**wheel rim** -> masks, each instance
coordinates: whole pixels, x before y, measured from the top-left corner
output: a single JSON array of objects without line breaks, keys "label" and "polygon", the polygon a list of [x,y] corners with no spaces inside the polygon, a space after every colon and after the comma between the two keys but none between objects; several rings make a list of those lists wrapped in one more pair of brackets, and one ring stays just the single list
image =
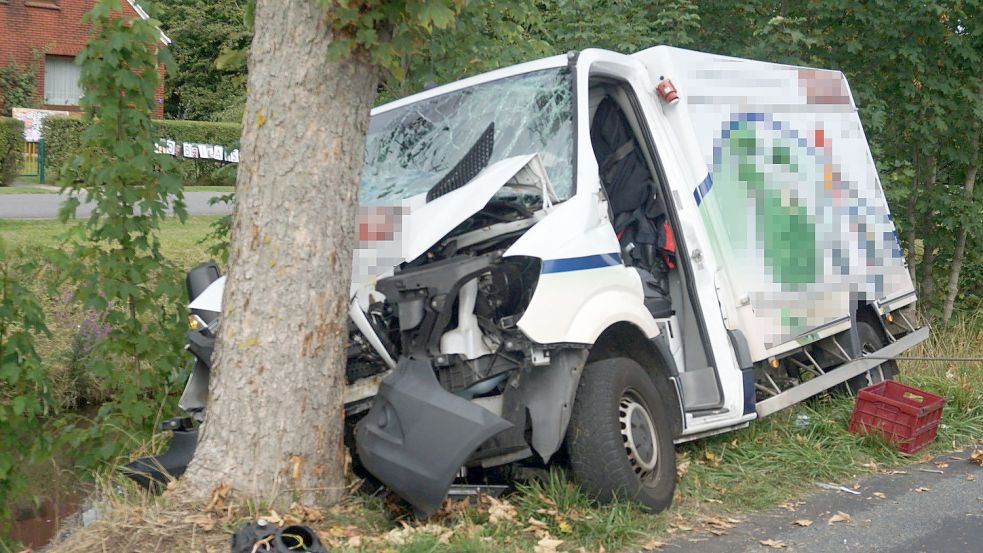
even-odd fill
[{"label": "wheel rim", "polygon": [[633,470],[641,480],[647,479],[653,475],[658,462],[658,446],[655,426],[650,414],[634,390],[626,390],[619,403],[619,416],[621,433],[628,458]]},{"label": "wheel rim", "polygon": [[[882,363],[862,374],[864,386],[869,386],[878,383],[883,382],[885,379],[883,371],[883,363]],[[878,349],[875,345],[868,342],[865,342],[862,346],[862,351],[865,356],[874,353]]]}]

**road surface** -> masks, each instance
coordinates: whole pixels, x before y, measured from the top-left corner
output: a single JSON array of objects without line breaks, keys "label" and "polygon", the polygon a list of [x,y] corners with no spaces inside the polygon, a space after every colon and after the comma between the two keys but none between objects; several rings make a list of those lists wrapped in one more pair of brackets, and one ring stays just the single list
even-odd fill
[{"label": "road surface", "polygon": [[[803,553],[838,552],[923,553],[966,553],[983,552],[983,467],[954,457],[967,458],[972,447],[963,451],[940,456],[932,462],[899,469],[907,474],[877,474],[859,480],[859,495],[823,490],[793,506],[794,512],[781,508],[740,518],[745,521],[725,530],[727,535],[715,536],[702,529],[677,536],[659,552],[700,553],[726,553],[783,551]],[[829,523],[830,519],[839,512],[850,515],[849,521]],[[814,521],[805,528],[793,524],[797,520]],[[764,540],[772,540],[779,548],[760,544]],[[855,481],[838,483],[852,487]],[[948,464],[942,468],[935,462]],[[940,470],[944,473],[923,472]]]},{"label": "road surface", "polygon": [[[57,218],[59,207],[66,197],[58,194],[0,194],[0,219],[52,219]],[[222,192],[186,192],[184,195],[189,215],[222,215],[230,212],[230,206],[225,204],[208,205],[208,200],[213,197],[222,195]],[[87,217],[91,211],[91,204],[82,203],[77,209],[77,217],[82,218]]]}]

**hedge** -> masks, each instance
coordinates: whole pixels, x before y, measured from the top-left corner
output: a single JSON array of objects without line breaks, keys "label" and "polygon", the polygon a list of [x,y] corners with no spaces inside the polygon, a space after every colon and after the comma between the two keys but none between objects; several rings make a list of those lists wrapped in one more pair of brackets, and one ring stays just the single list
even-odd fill
[{"label": "hedge", "polygon": [[85,123],[81,119],[68,117],[50,116],[42,119],[42,133],[45,143],[45,159],[46,181],[51,182],[56,182],[62,168],[79,151],[81,142],[81,134],[85,127]]},{"label": "hedge", "polygon": [[[174,120],[155,120],[157,138],[174,140],[179,143],[184,142],[223,145],[228,151],[239,147],[240,125],[233,123],[220,123]],[[43,134],[46,145],[46,171],[56,178],[59,171],[74,155],[80,149],[81,135],[85,128],[85,122],[79,119],[64,117],[49,117],[44,119]],[[185,159],[178,156],[178,167],[184,185],[230,185],[235,183],[237,165],[213,160],[195,159]]]},{"label": "hedge", "polygon": [[22,159],[23,143],[23,133],[24,125],[22,121],[5,117],[0,117],[0,186],[6,186],[12,183],[19,171]]}]

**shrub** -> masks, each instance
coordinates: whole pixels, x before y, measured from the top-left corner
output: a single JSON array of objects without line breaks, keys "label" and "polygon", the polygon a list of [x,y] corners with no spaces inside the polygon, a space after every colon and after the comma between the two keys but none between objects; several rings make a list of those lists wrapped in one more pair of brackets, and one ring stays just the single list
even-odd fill
[{"label": "shrub", "polygon": [[35,107],[39,104],[37,96],[37,75],[41,53],[35,51],[31,65],[26,68],[22,67],[11,59],[6,66],[0,67],[0,115],[10,115],[13,107],[30,108]]},{"label": "shrub", "polygon": [[[175,120],[159,120],[154,122],[157,135],[161,138],[173,140],[179,143],[183,142],[221,145],[228,151],[239,147],[239,142],[241,129],[240,124]],[[237,165],[213,160],[197,159],[182,159],[178,165],[180,176],[185,185],[230,185],[235,183]]]},{"label": "shrub", "polygon": [[42,122],[42,133],[45,143],[45,157],[46,179],[50,182],[56,182],[63,168],[80,149],[81,135],[85,127],[85,122],[77,117],[45,117]]},{"label": "shrub", "polygon": [[[155,137],[182,142],[222,145],[228,151],[239,147],[240,125],[232,123],[220,123],[174,120],[153,120]],[[49,117],[44,120],[43,134],[46,144],[46,170],[56,178],[66,162],[78,153],[85,124],[82,120],[65,117]],[[235,183],[237,165],[213,160],[178,158],[177,170],[184,185],[230,185]]]},{"label": "shrub", "polygon": [[23,137],[23,122],[10,118],[0,117],[0,186],[5,186],[10,184],[19,171],[22,153]]}]

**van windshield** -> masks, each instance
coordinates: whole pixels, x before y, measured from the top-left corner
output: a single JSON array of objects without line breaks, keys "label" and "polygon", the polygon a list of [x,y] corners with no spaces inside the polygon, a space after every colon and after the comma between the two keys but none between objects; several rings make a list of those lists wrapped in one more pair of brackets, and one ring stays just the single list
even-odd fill
[{"label": "van windshield", "polygon": [[572,88],[569,69],[564,67],[537,71],[484,83],[437,96],[372,116],[370,120],[359,197],[360,205],[398,204],[400,200],[427,192],[459,162],[489,126],[494,122],[494,146],[489,165],[512,156],[539,153],[558,197],[566,200],[573,192],[573,154],[574,142]]}]

